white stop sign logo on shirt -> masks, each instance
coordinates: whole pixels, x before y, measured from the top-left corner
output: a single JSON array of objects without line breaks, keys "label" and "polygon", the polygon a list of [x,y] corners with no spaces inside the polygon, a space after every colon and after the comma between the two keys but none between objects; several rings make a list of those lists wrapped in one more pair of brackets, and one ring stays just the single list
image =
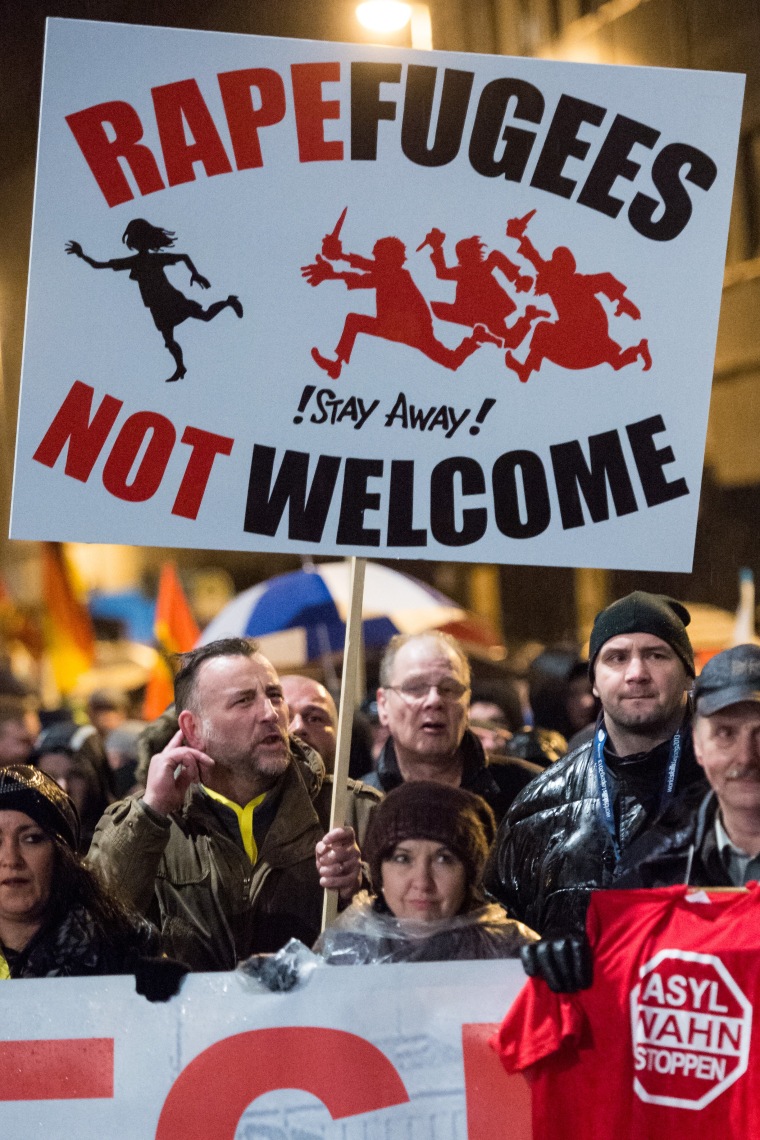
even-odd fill
[{"label": "white stop sign logo on shirt", "polygon": [[740,1077],[748,1067],[753,1008],[718,956],[667,949],[661,951],[640,969],[640,979],[630,996],[635,1079],[633,1085],[638,1096],[648,1103],[699,1110],[711,1102]]}]

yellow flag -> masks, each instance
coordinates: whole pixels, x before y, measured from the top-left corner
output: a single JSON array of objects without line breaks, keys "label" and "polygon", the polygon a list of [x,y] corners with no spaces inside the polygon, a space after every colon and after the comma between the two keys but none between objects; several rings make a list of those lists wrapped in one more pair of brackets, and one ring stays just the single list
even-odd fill
[{"label": "yellow flag", "polygon": [[80,675],[92,667],[95,659],[95,641],[93,628],[89,613],[83,600],[84,593],[60,543],[44,543],[42,553],[43,575],[43,595],[46,611],[44,623],[46,650],[51,661],[56,684],[61,694],[66,694],[74,688]]}]

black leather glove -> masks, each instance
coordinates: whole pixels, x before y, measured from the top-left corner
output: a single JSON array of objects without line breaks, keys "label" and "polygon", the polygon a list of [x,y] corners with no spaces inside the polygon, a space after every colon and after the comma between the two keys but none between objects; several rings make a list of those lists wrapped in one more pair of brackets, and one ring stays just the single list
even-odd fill
[{"label": "black leather glove", "polygon": [[134,964],[134,971],[137,993],[142,995],[152,1002],[167,1001],[179,991],[181,981],[190,970],[185,964],[174,959],[163,957],[139,957]]},{"label": "black leather glove", "polygon": [[542,940],[523,945],[520,952],[523,966],[528,977],[541,977],[554,993],[571,993],[591,987],[593,976],[593,966],[590,946],[585,937],[568,936],[553,940]]}]

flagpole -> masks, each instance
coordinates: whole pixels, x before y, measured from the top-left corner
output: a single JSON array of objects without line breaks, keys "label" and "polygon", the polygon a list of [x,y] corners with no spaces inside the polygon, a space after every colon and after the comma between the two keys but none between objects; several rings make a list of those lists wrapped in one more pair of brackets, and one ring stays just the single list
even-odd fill
[{"label": "flagpole", "polygon": [[[336,752],[329,829],[344,826],[348,793],[348,781],[353,715],[356,706],[362,636],[362,612],[366,559],[354,557],[350,558],[350,597],[344,651]],[[336,891],[324,890],[322,930],[337,917],[338,895]]]}]

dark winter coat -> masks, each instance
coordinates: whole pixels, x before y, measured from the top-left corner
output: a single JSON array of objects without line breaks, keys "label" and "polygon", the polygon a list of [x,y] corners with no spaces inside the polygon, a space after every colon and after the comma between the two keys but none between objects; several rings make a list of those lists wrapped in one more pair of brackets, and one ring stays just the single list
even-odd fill
[{"label": "dark winter coat", "polygon": [[[507,907],[509,913],[548,938],[584,931],[586,910],[592,890],[619,886],[618,878],[627,867],[627,852],[634,839],[645,831],[659,815],[662,788],[669,757],[670,740],[645,753],[621,759],[605,752],[621,853],[620,864],[616,864],[614,847],[602,816],[591,742],[581,746],[538,776],[515,801],[503,821],[482,880],[487,892]],[[704,777],[694,758],[690,729],[685,729],[676,792],[697,783],[705,789]]]},{"label": "dark winter coat", "polygon": [[[486,754],[478,737],[469,730],[465,730],[459,750],[463,764],[461,787],[482,797],[490,805],[498,824],[515,798],[542,770],[539,766],[521,758]],[[389,736],[380,755],[376,771],[363,777],[363,781],[387,793],[402,784],[403,780],[397,761],[393,739]]]},{"label": "dark winter coat", "polygon": [[729,887],[733,885],[718,848],[715,832],[715,823],[718,806],[717,796],[711,791],[706,794],[701,786],[695,785],[674,800],[651,828],[631,846],[618,886],[635,889],[683,884],[704,887]]},{"label": "dark winter coat", "polygon": [[155,956],[160,953],[158,933],[148,922],[135,916],[129,930],[112,933],[95,923],[90,913],[81,905],[73,908],[62,918],[45,924],[22,951],[14,951],[0,947],[0,951],[7,961],[12,978],[72,977],[132,973],[139,958]]}]

